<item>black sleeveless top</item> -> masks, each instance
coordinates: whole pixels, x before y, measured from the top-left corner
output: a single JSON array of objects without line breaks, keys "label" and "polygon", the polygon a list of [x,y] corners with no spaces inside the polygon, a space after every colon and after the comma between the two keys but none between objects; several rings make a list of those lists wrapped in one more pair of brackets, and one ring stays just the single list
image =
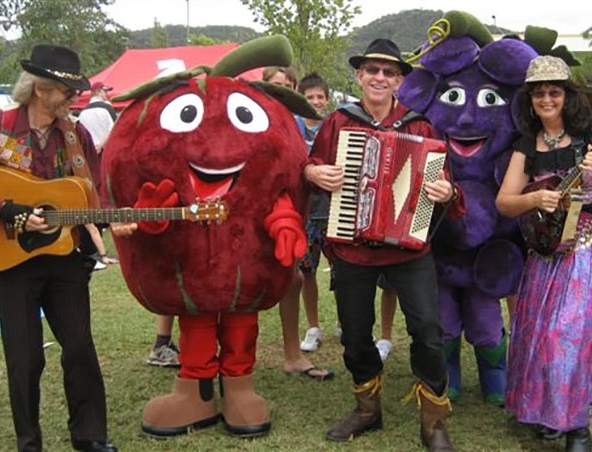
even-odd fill
[{"label": "black sleeveless top", "polygon": [[[536,176],[546,173],[552,173],[563,177],[580,162],[576,162],[576,153],[573,145],[575,140],[579,142],[582,147],[580,160],[586,152],[586,143],[591,143],[590,134],[587,134],[583,141],[572,138],[572,143],[566,146],[543,152],[536,150],[536,141],[533,137],[522,136],[513,144],[513,148],[517,151],[522,153],[526,156],[524,172],[531,177],[531,181]],[[587,204],[583,206],[583,210],[592,214],[592,204]]]}]

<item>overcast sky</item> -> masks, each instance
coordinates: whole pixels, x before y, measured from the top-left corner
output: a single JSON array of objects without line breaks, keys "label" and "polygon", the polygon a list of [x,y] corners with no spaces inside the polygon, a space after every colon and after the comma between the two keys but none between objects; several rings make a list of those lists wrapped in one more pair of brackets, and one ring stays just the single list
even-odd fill
[{"label": "overcast sky", "polygon": [[[592,2],[587,0],[537,1],[533,3],[519,0],[480,1],[476,0],[412,0],[408,1],[376,0],[355,0],[353,4],[361,6],[362,14],[356,18],[355,26],[362,26],[384,15],[411,9],[441,10],[445,12],[451,10],[462,10],[474,15],[485,24],[495,24],[501,27],[520,32],[528,25],[542,26],[557,30],[561,34],[579,34],[592,26]],[[121,24],[133,30],[151,28],[156,18],[161,25],[174,24],[187,25],[187,10],[189,5],[189,25],[194,27],[209,25],[243,25],[260,30],[249,9],[238,0],[117,0],[107,10],[110,16]]]}]

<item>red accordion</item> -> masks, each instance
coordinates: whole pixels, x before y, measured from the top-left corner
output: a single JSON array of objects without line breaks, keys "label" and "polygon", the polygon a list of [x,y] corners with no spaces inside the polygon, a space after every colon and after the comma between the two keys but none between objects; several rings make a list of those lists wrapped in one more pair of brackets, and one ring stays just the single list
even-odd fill
[{"label": "red accordion", "polygon": [[336,160],[335,164],[344,167],[345,181],[341,189],[332,193],[327,234],[328,240],[350,243],[359,242],[374,242],[394,245],[413,250],[421,249],[427,241],[434,205],[427,197],[423,186],[426,181],[435,181],[444,165],[447,147],[443,141],[394,131],[383,131],[353,127],[340,129]]}]

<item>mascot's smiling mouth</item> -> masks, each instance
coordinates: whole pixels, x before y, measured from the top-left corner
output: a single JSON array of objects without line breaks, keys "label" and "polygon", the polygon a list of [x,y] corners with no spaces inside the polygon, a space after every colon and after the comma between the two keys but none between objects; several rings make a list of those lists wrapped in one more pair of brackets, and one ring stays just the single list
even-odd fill
[{"label": "mascot's smiling mouth", "polygon": [[487,140],[487,136],[479,137],[465,138],[448,136],[450,146],[454,152],[464,157],[470,157],[477,153],[483,146]]},{"label": "mascot's smiling mouth", "polygon": [[245,164],[244,162],[233,167],[221,169],[215,169],[202,167],[194,164],[189,164],[193,171],[190,174],[190,179],[193,190],[197,198],[202,199],[211,199],[220,198],[230,191],[236,182]]}]

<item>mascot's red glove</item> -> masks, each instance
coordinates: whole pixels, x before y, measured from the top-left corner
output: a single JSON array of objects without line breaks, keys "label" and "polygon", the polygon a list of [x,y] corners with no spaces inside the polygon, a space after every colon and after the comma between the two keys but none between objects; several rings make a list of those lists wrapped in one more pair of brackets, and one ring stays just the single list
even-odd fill
[{"label": "mascot's red glove", "polygon": [[[173,181],[164,178],[157,186],[150,182],[146,182],[141,187],[138,199],[134,205],[134,208],[154,208],[173,207],[178,205],[179,199],[178,195],[175,189]],[[161,220],[163,221],[138,222],[138,228],[144,232],[150,234],[159,234],[163,232],[168,228],[170,220]]]},{"label": "mascot's red glove", "polygon": [[275,257],[284,267],[291,267],[294,263],[294,258],[301,258],[305,255],[307,248],[307,239],[302,226],[302,217],[295,209],[289,196],[285,192],[275,203],[272,213],[267,216],[264,221],[264,226],[268,233],[276,242],[275,249]]}]

